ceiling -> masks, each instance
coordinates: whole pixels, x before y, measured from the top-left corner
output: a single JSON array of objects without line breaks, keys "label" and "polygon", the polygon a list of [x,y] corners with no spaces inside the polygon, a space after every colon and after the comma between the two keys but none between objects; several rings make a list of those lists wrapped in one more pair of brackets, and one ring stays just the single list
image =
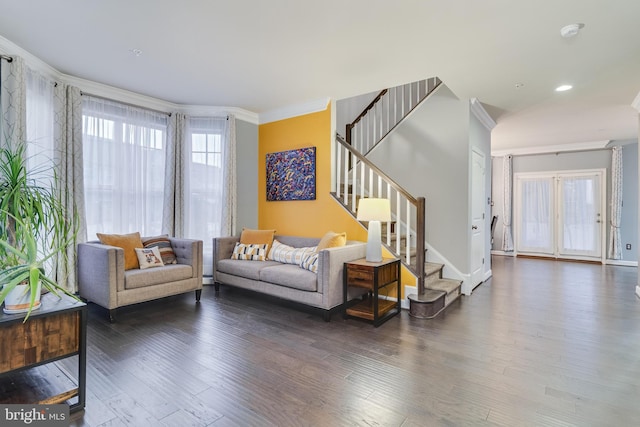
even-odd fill
[{"label": "ceiling", "polygon": [[[179,104],[239,107],[259,114],[324,98],[341,99],[437,75],[459,98],[477,98],[497,123],[492,133],[492,148],[503,149],[638,138],[637,96],[640,91],[640,0],[543,0],[526,2],[509,0],[467,0],[445,1],[423,0],[279,0],[183,1],[153,0],[0,0],[0,34],[61,72]],[[560,37],[560,28],[570,23],[585,23],[580,34],[570,40]],[[573,90],[557,94],[553,88],[564,83],[573,84]],[[132,50],[142,51],[138,57]]]}]

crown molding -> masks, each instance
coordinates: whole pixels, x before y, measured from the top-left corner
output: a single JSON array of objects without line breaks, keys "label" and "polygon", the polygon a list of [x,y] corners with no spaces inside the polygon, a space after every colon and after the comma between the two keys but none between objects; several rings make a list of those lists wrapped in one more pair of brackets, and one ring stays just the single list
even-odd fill
[{"label": "crown molding", "polygon": [[493,131],[492,130],[497,124],[491,117],[481,103],[477,98],[471,98],[470,102],[471,110],[476,118],[478,119],[489,132]]},{"label": "crown molding", "polygon": [[539,146],[501,150],[496,150],[491,152],[491,157],[501,157],[505,155],[525,155],[546,154],[577,151],[587,151],[603,149],[607,148],[610,140],[604,140],[600,141],[596,141],[555,145]]},{"label": "crown molding", "polygon": [[304,103],[288,106],[272,110],[259,114],[259,124],[264,124],[277,121],[322,111],[326,110],[331,98],[326,97]]},{"label": "crown molding", "polygon": [[631,106],[639,112],[640,112],[640,91],[636,96],[631,105]]},{"label": "crown molding", "polygon": [[233,114],[235,118],[257,125],[259,121],[259,114],[236,107],[188,105],[177,104],[93,81],[62,73],[14,43],[0,36],[0,53],[11,55],[18,55],[24,59],[29,68],[53,79],[77,87],[86,94],[99,96],[134,105],[167,113],[174,112],[179,112],[189,115],[222,115]]}]

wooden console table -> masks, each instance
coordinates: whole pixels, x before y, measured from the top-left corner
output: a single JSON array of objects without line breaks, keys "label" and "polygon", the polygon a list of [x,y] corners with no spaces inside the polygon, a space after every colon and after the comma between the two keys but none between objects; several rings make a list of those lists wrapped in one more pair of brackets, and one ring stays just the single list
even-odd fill
[{"label": "wooden console table", "polygon": [[77,402],[69,406],[72,413],[85,407],[86,375],[86,349],[87,305],[66,295],[57,296],[49,293],[42,296],[40,308],[31,312],[29,319],[23,323],[25,314],[6,314],[0,311],[0,376],[4,376],[14,372],[56,361],[71,356],[78,355],[78,375],[76,388],[38,402],[22,402],[27,403],[56,404],[65,402],[73,397],[77,397]]}]

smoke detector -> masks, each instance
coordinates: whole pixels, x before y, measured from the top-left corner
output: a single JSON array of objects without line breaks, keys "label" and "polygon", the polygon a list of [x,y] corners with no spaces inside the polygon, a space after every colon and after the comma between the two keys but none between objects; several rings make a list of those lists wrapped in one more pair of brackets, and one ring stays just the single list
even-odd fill
[{"label": "smoke detector", "polygon": [[571,38],[577,35],[581,29],[585,26],[583,23],[576,23],[574,24],[570,24],[565,26],[561,28],[560,33],[563,38]]}]

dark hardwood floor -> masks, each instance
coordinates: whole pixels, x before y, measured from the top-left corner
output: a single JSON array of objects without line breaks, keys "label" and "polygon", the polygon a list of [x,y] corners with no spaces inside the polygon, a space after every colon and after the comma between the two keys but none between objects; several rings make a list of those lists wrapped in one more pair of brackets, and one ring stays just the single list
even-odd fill
[{"label": "dark hardwood floor", "polygon": [[[86,411],[72,415],[73,426],[324,426],[633,426],[640,425],[640,300],[634,295],[638,268],[501,257],[493,257],[493,278],[477,288],[471,297],[462,297],[435,320],[412,319],[406,311],[377,328],[357,320],[344,320],[337,314],[326,324],[319,315],[301,311],[259,295],[224,287],[217,298],[212,287],[205,287],[200,305],[195,305],[193,293],[120,310],[117,324],[109,324],[104,310],[90,304],[88,340],[87,393]],[[56,374],[43,367],[23,374],[27,379],[0,380],[0,393],[15,389],[30,378],[42,387]]]}]

